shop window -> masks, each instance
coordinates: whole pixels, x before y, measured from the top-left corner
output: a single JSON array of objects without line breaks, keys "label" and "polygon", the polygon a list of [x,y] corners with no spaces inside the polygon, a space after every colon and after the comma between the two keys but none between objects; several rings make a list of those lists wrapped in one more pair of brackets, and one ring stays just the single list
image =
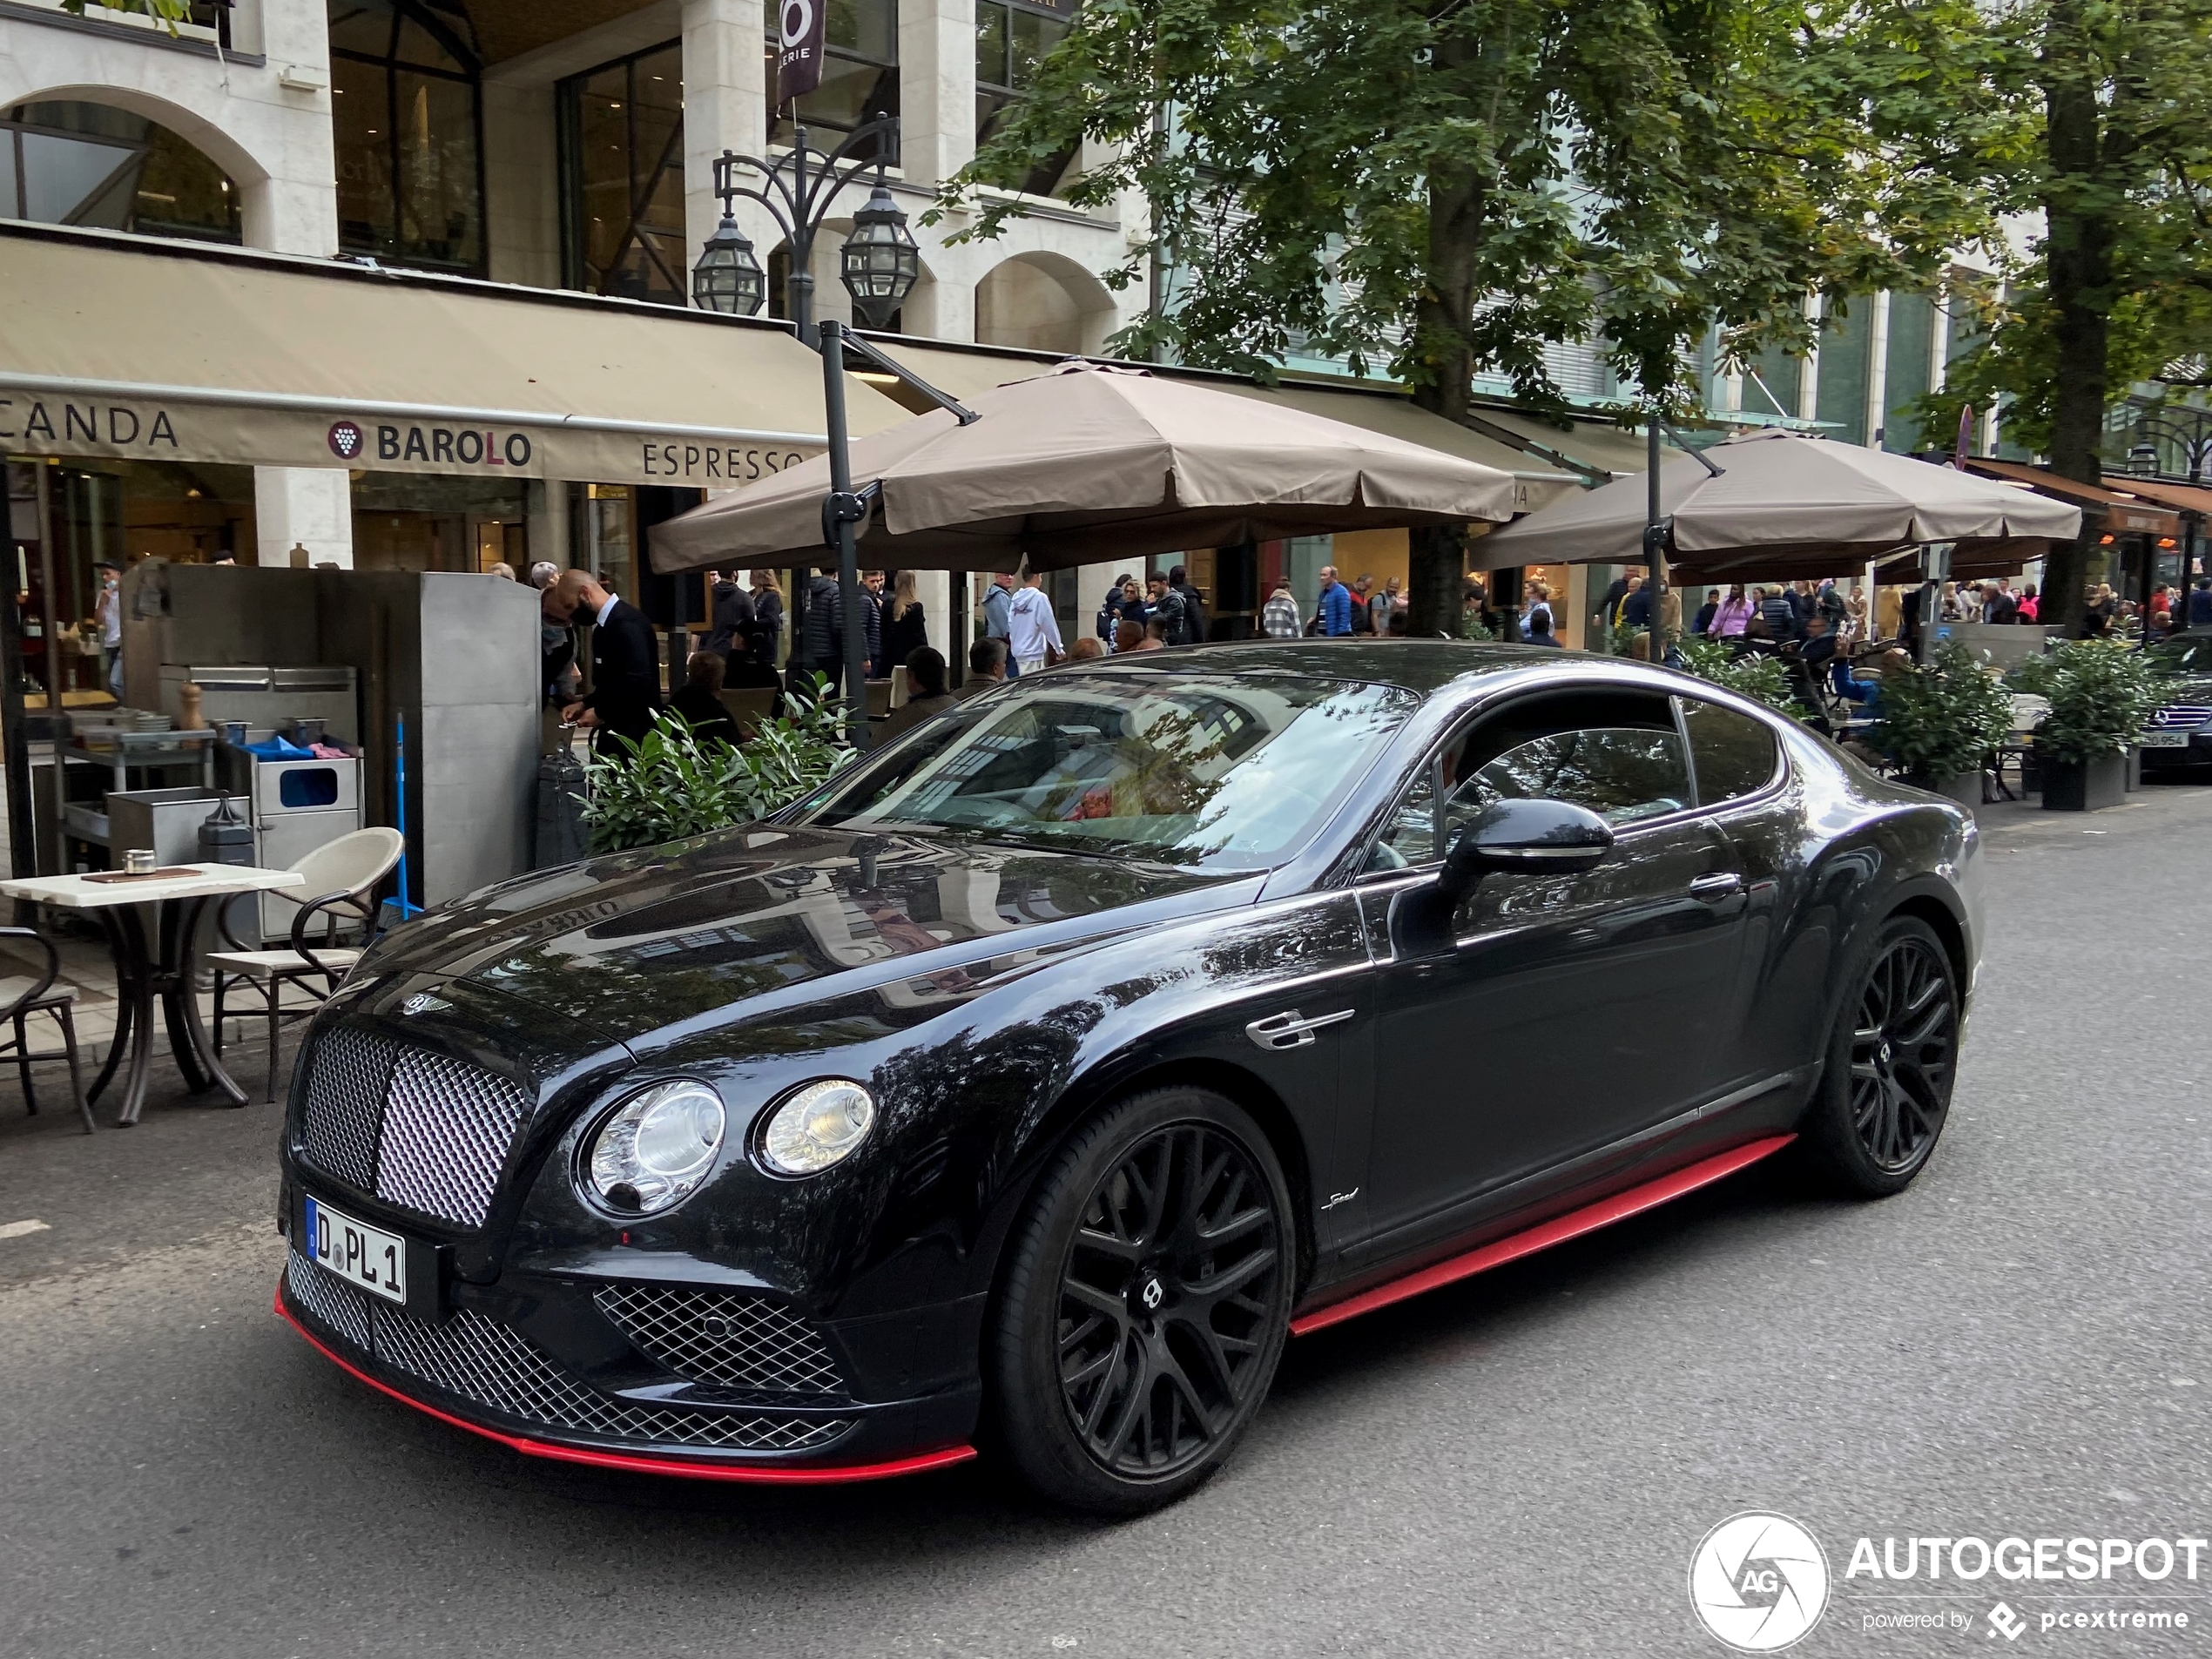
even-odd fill
[{"label": "shop window", "polygon": [[145,118],[99,104],[54,100],[16,106],[0,124],[0,217],[127,231],[144,234],[236,244],[241,240],[239,192],[222,170],[180,137]]},{"label": "shop window", "polygon": [[678,306],[687,304],[688,283],[685,243],[683,88],[681,43],[670,43],[563,81],[558,89],[566,246],[565,284],[573,288]]},{"label": "shop window", "polygon": [[1884,426],[1880,435],[1882,447],[1894,453],[1911,453],[1919,448],[1924,437],[1912,406],[1931,388],[1934,333],[1938,320],[1934,301],[1929,294],[1899,292],[1892,293],[1885,360]]},{"label": "shop window", "polygon": [[[1045,0],[976,0],[976,140],[980,147],[995,137],[1014,106],[1031,95],[1039,65],[1067,33],[1078,0],[1055,4]],[[1019,176],[995,180],[1004,188],[1044,196],[1063,190],[1076,152],[1072,146]]]},{"label": "shop window", "polygon": [[341,251],[408,266],[476,275],[484,273],[482,168],[479,57],[467,11],[455,0],[330,0],[329,15]]},{"label": "shop window", "polygon": [[528,570],[529,482],[461,475],[364,472],[354,475],[351,489],[354,569],[367,570],[482,572],[503,560],[519,575]]},{"label": "shop window", "polygon": [[[825,5],[823,75],[818,90],[796,100],[799,118],[809,130],[811,142],[822,150],[833,150],[844,136],[872,120],[900,112],[897,42],[897,0],[819,0]],[[795,126],[788,112],[774,107],[778,6],[766,6],[766,79],[770,145],[787,147],[795,141]],[[880,146],[873,140],[853,153],[868,159],[877,158]],[[886,152],[881,158],[895,165],[897,155]]]}]

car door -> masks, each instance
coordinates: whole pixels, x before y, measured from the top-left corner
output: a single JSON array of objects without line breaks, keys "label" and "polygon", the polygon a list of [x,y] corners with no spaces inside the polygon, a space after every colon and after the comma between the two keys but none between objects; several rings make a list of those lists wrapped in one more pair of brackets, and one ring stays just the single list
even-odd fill
[{"label": "car door", "polygon": [[[1636,1133],[1709,1098],[1730,1068],[1727,1049],[1742,942],[1743,878],[1730,842],[1695,806],[1683,738],[1670,698],[1659,694],[1575,691],[1517,698],[1449,739],[1384,829],[1366,898],[1379,951],[1375,1103],[1368,1216],[1380,1245],[1451,1230],[1455,1211],[1486,1191]],[[1507,795],[1541,795],[1587,806],[1615,826],[1616,848],[1598,868],[1579,875],[1491,875],[1463,902],[1441,944],[1416,943],[1426,930],[1392,927],[1392,914],[1415,901],[1454,832],[1491,801]]]}]

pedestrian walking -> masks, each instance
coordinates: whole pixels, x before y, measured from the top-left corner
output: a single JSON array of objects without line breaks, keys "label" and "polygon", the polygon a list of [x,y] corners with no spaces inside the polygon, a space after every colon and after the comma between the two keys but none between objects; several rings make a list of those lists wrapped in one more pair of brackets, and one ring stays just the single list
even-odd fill
[{"label": "pedestrian walking", "polygon": [[727,570],[715,571],[710,595],[710,630],[704,648],[726,659],[738,647],[741,631],[755,619],[753,599]]},{"label": "pedestrian walking", "polygon": [[1170,636],[1170,644],[1180,645],[1204,644],[1207,637],[1207,618],[1202,597],[1190,583],[1184,565],[1176,565],[1169,571],[1168,586],[1179,600],[1182,613],[1179,621],[1180,637]]},{"label": "pedestrian walking", "polygon": [[101,586],[95,604],[95,619],[98,628],[100,649],[106,660],[106,685],[120,704],[123,696],[122,608],[119,588],[120,570],[115,564],[103,561],[95,565]]},{"label": "pedestrian walking", "polygon": [[1691,630],[1693,635],[1702,637],[1710,636],[1713,631],[1720,604],[1721,590],[1715,588],[1707,590],[1703,604],[1695,614]]},{"label": "pedestrian walking", "polygon": [[[918,597],[916,572],[902,569],[894,579],[890,598],[884,603],[880,629],[882,660],[888,664],[904,665],[914,651],[929,647],[923,603]],[[941,672],[944,659],[940,656]]]},{"label": "pedestrian walking", "polygon": [[1039,573],[1026,570],[1020,587],[1011,596],[1008,604],[1009,648],[1016,675],[1033,673],[1057,659],[1064,646],[1050,601],[1039,586]]},{"label": "pedestrian walking", "polygon": [[2188,597],[2187,627],[2193,628],[2212,626],[2212,576],[2199,577]]},{"label": "pedestrian walking", "polygon": [[1319,573],[1321,585],[1317,600],[1315,620],[1318,633],[1328,637],[1349,637],[1353,631],[1352,617],[1353,604],[1352,594],[1339,580],[1337,569],[1332,565],[1324,567]]},{"label": "pedestrian walking", "polygon": [[1378,637],[1387,637],[1392,631],[1392,618],[1400,606],[1399,578],[1392,577],[1386,579],[1383,588],[1367,595],[1366,604],[1370,631]]},{"label": "pedestrian walking", "polygon": [[1736,637],[1743,635],[1756,610],[1743,583],[1731,585],[1726,597],[1721,601],[1716,611],[1710,630],[1713,637]]},{"label": "pedestrian walking", "polygon": [[1007,670],[1009,675],[1019,674],[1011,659],[1011,598],[1015,578],[1007,571],[992,572],[981,602],[982,637],[999,641],[1008,651]]},{"label": "pedestrian walking", "polygon": [[1297,603],[1286,583],[1278,582],[1262,610],[1262,631],[1271,638],[1296,638],[1301,635],[1303,624]]},{"label": "pedestrian walking", "polygon": [[785,604],[778,577],[772,570],[754,570],[751,590],[756,624],[765,632],[766,658],[772,664],[780,646],[785,623]]}]

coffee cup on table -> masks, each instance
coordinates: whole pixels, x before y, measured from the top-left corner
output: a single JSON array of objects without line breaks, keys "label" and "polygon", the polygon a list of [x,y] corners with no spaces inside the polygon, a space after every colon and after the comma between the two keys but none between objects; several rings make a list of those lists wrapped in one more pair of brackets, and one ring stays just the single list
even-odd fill
[{"label": "coffee cup on table", "polygon": [[125,873],[133,875],[152,874],[157,867],[157,859],[153,849],[128,849],[125,853]]}]

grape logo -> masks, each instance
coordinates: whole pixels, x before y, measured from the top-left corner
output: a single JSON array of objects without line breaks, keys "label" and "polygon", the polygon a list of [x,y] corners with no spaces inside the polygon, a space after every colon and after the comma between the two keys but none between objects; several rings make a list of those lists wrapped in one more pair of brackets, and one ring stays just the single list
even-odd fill
[{"label": "grape logo", "polygon": [[1693,1556],[1689,1583],[1692,1605],[1709,1633],[1732,1649],[1750,1653],[1773,1653],[1791,1646],[1815,1628],[1828,1602],[1830,1575],[1824,1553],[1809,1532],[1791,1520],[1770,1514],[1747,1513],[1730,1517],[1708,1533]]},{"label": "grape logo", "polygon": [[327,435],[327,444],[332,452],[341,459],[351,460],[360,455],[367,445],[363,430],[351,421],[342,420],[332,424]]}]

